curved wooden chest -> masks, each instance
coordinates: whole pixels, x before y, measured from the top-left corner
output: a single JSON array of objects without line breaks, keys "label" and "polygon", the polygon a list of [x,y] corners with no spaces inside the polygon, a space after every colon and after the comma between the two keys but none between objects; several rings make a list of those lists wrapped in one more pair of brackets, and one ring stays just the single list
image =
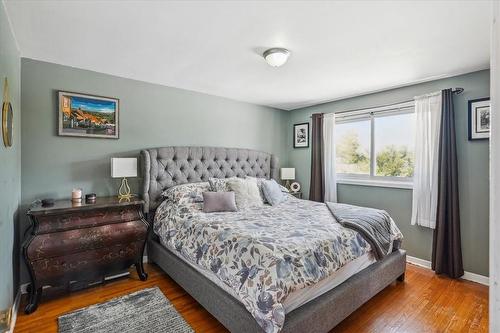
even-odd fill
[{"label": "curved wooden chest", "polygon": [[120,201],[115,197],[100,198],[93,204],[74,204],[69,200],[56,201],[53,207],[34,206],[28,212],[32,222],[31,231],[23,246],[23,255],[31,277],[30,300],[24,312],[31,313],[36,309],[43,286],[68,285],[73,282],[81,281],[95,282],[95,279],[102,279],[106,276],[120,273],[127,270],[131,265],[135,264],[140,278],[144,280],[148,277],[143,269],[142,258],[149,227],[142,214],[143,201],[139,200]]}]

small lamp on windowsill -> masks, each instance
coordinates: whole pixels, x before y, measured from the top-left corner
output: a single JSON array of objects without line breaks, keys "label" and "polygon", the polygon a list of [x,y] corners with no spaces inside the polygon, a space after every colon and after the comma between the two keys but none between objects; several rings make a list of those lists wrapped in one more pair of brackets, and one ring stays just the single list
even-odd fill
[{"label": "small lamp on windowsill", "polygon": [[295,168],[281,168],[281,179],[286,181],[285,186],[289,191],[290,189],[290,180],[294,180],[295,178]]},{"label": "small lamp on windowsill", "polygon": [[137,177],[137,158],[111,158],[111,178],[123,178],[118,192],[118,198],[121,200],[130,200],[132,197],[131,191],[126,177]]}]

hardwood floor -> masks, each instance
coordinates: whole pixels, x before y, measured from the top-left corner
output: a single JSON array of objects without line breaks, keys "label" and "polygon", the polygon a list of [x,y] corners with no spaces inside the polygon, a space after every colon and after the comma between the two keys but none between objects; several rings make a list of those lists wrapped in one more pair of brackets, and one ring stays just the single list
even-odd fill
[{"label": "hardwood floor", "polygon": [[[408,264],[405,283],[397,282],[385,289],[337,326],[332,332],[452,332],[487,332],[488,324],[488,287],[463,280],[453,280],[435,275],[432,271]],[[37,311],[30,315],[26,315],[21,311],[26,300],[22,302],[15,329],[15,333],[30,332],[57,332],[57,317],[62,314],[138,290],[157,285],[179,312],[189,323],[196,332],[227,332],[225,328],[180,287],[155,265],[145,265],[150,278],[145,282],[139,281],[135,273],[131,271],[131,278],[126,277],[111,281],[94,287],[55,298],[42,301]]]}]

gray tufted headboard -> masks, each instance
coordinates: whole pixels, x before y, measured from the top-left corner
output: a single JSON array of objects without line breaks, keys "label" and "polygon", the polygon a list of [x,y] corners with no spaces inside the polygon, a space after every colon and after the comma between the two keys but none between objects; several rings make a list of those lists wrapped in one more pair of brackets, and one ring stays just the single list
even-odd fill
[{"label": "gray tufted headboard", "polygon": [[156,208],[162,202],[161,193],[168,188],[180,184],[207,181],[209,177],[221,178],[250,176],[272,178],[278,180],[278,174],[279,162],[277,157],[268,153],[248,149],[213,147],[164,147],[141,150],[141,156],[144,181],[142,188],[142,197],[145,201],[144,212],[148,213]]}]

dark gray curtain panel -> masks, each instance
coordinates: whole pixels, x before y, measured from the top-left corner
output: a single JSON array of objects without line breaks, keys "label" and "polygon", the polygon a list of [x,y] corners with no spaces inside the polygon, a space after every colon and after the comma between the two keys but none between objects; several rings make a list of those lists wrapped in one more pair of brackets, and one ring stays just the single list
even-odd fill
[{"label": "dark gray curtain panel", "polygon": [[459,206],[458,169],[456,146],[455,123],[453,100],[453,93],[451,89],[442,90],[442,111],[440,137],[439,158],[438,189],[438,198],[436,222],[436,227],[434,231],[432,258],[432,269],[438,274],[445,274],[453,278],[458,278],[464,274],[462,258],[460,224]]},{"label": "dark gray curtain panel", "polygon": [[320,202],[324,201],[325,188],[324,169],[324,158],[323,125],[323,113],[316,113],[312,115],[312,130],[311,134],[312,138],[311,155],[311,174],[310,185],[309,200]]}]

